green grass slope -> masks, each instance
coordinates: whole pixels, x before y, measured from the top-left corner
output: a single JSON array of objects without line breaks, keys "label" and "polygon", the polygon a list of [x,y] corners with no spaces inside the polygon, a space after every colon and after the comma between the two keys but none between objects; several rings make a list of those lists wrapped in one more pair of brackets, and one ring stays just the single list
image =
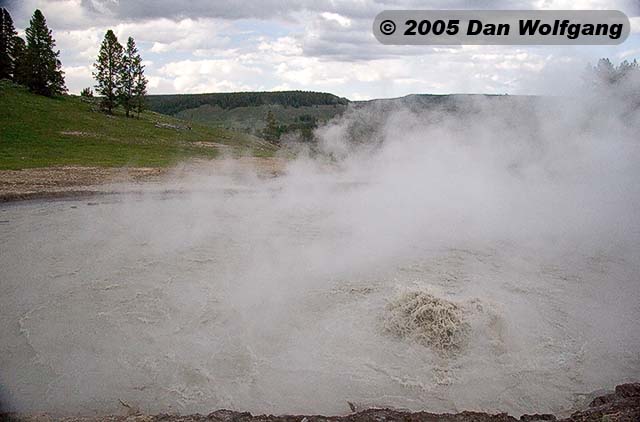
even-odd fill
[{"label": "green grass slope", "polygon": [[204,124],[208,126],[224,128],[254,134],[266,127],[266,116],[270,110],[279,125],[291,125],[299,122],[303,119],[314,119],[320,124],[328,121],[334,117],[342,114],[348,106],[343,104],[290,107],[277,104],[274,105],[263,105],[247,107],[239,107],[231,109],[223,109],[217,106],[204,105],[197,108],[183,110],[175,114],[174,117]]},{"label": "green grass slope", "polygon": [[307,91],[275,91],[273,92],[244,92],[170,95],[154,95],[148,97],[149,109],[185,120],[197,122],[212,127],[224,128],[251,134],[259,134],[266,126],[266,117],[269,112],[274,113],[278,126],[282,126],[285,132],[294,131],[303,127],[312,128],[344,112],[350,103],[348,99],[327,93]]},{"label": "green grass slope", "polygon": [[98,111],[97,100],[89,100],[74,96],[51,98],[34,95],[23,88],[6,81],[0,81],[0,169],[15,169],[67,165],[100,166],[110,167],[131,166],[159,167],[171,165],[182,160],[193,158],[213,158],[223,153],[268,156],[273,154],[275,148],[257,138],[222,129],[187,122],[153,112],[144,112],[139,118],[126,118],[120,111],[111,116]]}]

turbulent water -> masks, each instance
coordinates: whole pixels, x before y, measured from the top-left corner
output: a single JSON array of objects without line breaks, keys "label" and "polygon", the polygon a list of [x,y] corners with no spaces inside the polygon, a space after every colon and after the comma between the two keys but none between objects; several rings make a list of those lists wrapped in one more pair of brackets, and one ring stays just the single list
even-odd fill
[{"label": "turbulent water", "polygon": [[[264,180],[248,174],[231,177],[193,175],[177,192],[103,196],[95,199],[24,202],[0,207],[0,399],[4,408],[32,412],[100,414],[122,412],[120,400],[145,412],[205,412],[220,408],[276,413],[346,413],[349,401],[359,407],[383,406],[440,411],[474,410],[522,412],[554,412],[571,408],[581,394],[640,377],[640,263],[636,140],[620,130],[601,149],[598,136],[579,138],[585,149],[571,149],[571,158],[563,159],[558,149],[541,149],[506,135],[502,144],[491,131],[471,145],[463,142],[468,137],[430,133],[405,116],[403,125],[385,135],[403,140],[333,168],[302,158],[290,163],[285,176]],[[439,313],[423,306],[445,307],[448,320],[464,326],[454,353],[441,353],[447,330],[430,330],[426,340],[389,331],[389,312],[398,309],[437,320]],[[403,308],[399,301],[417,296],[428,299]],[[421,328],[410,319],[412,333]]]}]

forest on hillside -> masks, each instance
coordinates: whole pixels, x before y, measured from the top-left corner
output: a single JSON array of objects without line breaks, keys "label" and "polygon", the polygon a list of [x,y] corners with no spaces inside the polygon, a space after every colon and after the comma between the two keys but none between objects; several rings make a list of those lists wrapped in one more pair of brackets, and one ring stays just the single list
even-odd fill
[{"label": "forest on hillside", "polygon": [[275,92],[241,92],[173,95],[152,95],[147,97],[148,105],[151,110],[164,114],[173,115],[184,110],[196,108],[204,105],[217,106],[226,110],[241,107],[248,107],[266,105],[278,105],[292,107],[298,107],[320,105],[345,105],[349,103],[348,99],[327,93],[307,91],[279,91]]}]

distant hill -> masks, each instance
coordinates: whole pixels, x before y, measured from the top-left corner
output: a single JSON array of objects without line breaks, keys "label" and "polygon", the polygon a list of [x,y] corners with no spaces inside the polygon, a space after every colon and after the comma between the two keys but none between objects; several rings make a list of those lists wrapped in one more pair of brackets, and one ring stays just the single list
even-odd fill
[{"label": "distant hill", "polygon": [[259,136],[261,131],[266,125],[266,117],[270,110],[275,117],[282,133],[297,131],[308,132],[319,124],[343,113],[350,103],[348,99],[327,93],[304,91],[281,91],[277,92],[246,92],[168,95],[153,95],[148,97],[148,104],[151,110],[161,113],[204,124],[210,126],[238,130]]},{"label": "distant hill", "polygon": [[370,100],[351,102],[351,105],[360,108],[370,106],[387,109],[400,108],[408,109],[414,111],[436,110],[447,112],[469,112],[487,105],[499,107],[506,105],[520,105],[529,107],[541,98],[540,96],[522,95],[478,94],[411,94],[401,97]]},{"label": "distant hill", "polygon": [[385,126],[389,117],[398,111],[400,120],[403,113],[411,113],[430,123],[446,122],[450,127],[464,127],[469,118],[480,115],[484,118],[496,117],[496,120],[487,120],[487,128],[497,122],[509,126],[520,128],[523,136],[536,136],[535,110],[545,104],[552,104],[555,100],[536,96],[516,95],[456,94],[435,95],[431,94],[411,94],[402,97],[351,102],[344,114],[343,134],[353,143],[381,143],[385,136]]},{"label": "distant hill", "polygon": [[384,122],[389,113],[400,109],[417,113],[428,113],[433,120],[446,115],[454,117],[478,113],[487,106],[519,125],[529,123],[520,121],[520,116],[528,114],[539,100],[535,96],[523,96],[470,94],[448,94],[444,95],[424,94],[411,94],[403,97],[362,101],[353,101],[328,93],[297,91],[285,91],[283,92],[247,92],[173,95],[156,95],[148,97],[150,108],[160,113],[164,113],[188,121],[197,122],[210,127],[239,131],[259,137],[263,135],[263,130],[266,126],[267,115],[271,113],[276,118],[280,134],[297,133],[305,140],[310,140],[314,129],[335,117],[346,113],[351,117],[349,126],[354,128],[354,138],[363,139],[372,139],[379,130],[378,126]]},{"label": "distant hill", "polygon": [[153,112],[144,112],[140,118],[126,118],[119,110],[112,117],[98,110],[97,100],[72,96],[49,98],[30,93],[24,88],[3,79],[0,83],[0,169],[16,169],[62,165],[104,166],[146,166],[153,167],[170,165],[180,160],[190,158],[212,158],[222,153],[246,153],[254,155],[272,155],[276,148],[258,138],[245,134],[188,122]]},{"label": "distant hill", "polygon": [[160,113],[172,115],[185,110],[197,108],[204,105],[215,107],[225,110],[241,107],[256,107],[266,105],[277,105],[296,108],[324,105],[347,105],[349,100],[332,94],[309,91],[276,91],[272,92],[242,92],[220,93],[161,95],[152,95],[147,97],[149,109]]}]

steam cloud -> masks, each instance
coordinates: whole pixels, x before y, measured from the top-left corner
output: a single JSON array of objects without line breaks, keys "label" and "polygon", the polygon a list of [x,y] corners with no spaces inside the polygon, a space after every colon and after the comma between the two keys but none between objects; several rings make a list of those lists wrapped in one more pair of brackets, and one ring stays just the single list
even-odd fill
[{"label": "steam cloud", "polygon": [[[84,200],[23,203],[2,207],[0,256],[0,370],[1,400],[9,410],[91,414],[121,413],[120,398],[146,412],[206,412],[218,408],[280,413],[346,413],[348,400],[362,406],[392,406],[435,411],[473,410],[554,412],[572,407],[578,394],[640,377],[640,291],[638,287],[640,233],[638,113],[614,98],[551,99],[467,96],[454,99],[418,98],[360,105],[318,130],[322,153],[300,153],[279,178],[264,178],[229,161],[226,172],[195,170],[145,194],[104,197],[93,207]],[[426,291],[443,300],[465,303],[466,347],[447,357],[427,345],[386,335],[381,320],[387,305],[405,289]]]}]

